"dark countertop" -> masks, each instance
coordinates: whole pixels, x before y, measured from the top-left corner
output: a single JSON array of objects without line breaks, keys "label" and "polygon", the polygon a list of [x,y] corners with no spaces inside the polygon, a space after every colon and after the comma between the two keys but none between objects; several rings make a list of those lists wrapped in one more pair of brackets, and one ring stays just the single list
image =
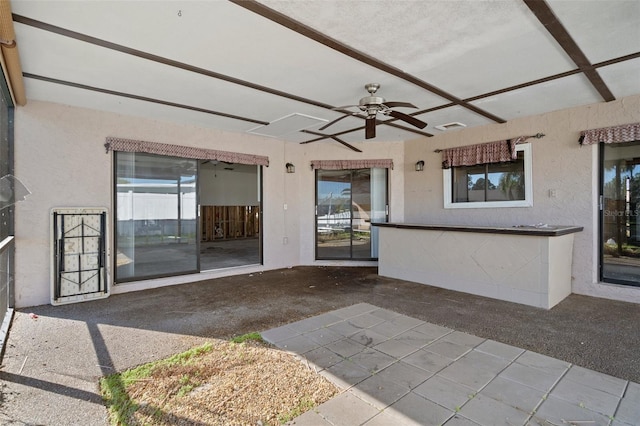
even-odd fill
[{"label": "dark countertop", "polygon": [[401,223],[372,223],[373,226],[385,227],[401,229],[426,230],[445,231],[483,233],[524,235],[529,236],[547,236],[549,237],[560,236],[573,233],[581,232],[584,228],[580,226],[550,225],[517,225],[509,227],[507,226],[484,226],[452,225],[421,224]]}]

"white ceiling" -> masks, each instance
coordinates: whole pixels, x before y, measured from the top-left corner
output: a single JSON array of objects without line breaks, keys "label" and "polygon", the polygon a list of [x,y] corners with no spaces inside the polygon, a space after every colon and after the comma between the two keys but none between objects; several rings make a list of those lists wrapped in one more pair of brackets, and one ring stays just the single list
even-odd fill
[{"label": "white ceiling", "polygon": [[[457,121],[471,127],[562,109],[640,94],[640,0],[566,1],[562,0],[444,1],[427,0],[241,1],[52,1],[12,0],[12,8],[28,100],[40,100],[239,132],[250,131],[297,143],[318,138],[300,131],[303,127],[313,131],[343,114],[330,108],[355,104],[366,94],[364,84],[374,82],[382,84],[377,94],[391,101],[408,101],[419,107],[397,109],[429,123],[421,132],[436,135],[443,132],[434,126]],[[350,143],[364,140],[363,119],[351,116],[320,132]],[[394,126],[378,124],[376,141],[413,139],[420,136],[411,125],[395,120]],[[558,30],[568,42],[558,43]]]}]

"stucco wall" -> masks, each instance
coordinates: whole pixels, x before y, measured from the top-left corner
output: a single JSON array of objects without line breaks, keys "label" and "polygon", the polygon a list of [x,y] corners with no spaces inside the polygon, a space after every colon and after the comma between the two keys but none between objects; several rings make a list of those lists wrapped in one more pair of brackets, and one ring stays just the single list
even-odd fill
[{"label": "stucco wall", "polygon": [[[244,134],[225,132],[212,129],[144,119],[44,102],[31,101],[24,107],[17,108],[15,126],[15,173],[33,193],[16,207],[16,276],[15,289],[16,307],[23,307],[50,303],[50,210],[55,207],[108,207],[112,234],[113,212],[112,201],[112,154],[105,154],[105,138],[110,136],[265,155],[270,158],[270,166],[263,169],[264,266],[253,267],[122,284],[111,288],[114,293],[201,280],[220,276],[306,264],[325,264],[315,261],[314,240],[314,174],[308,161],[315,159],[331,159],[392,158],[396,166],[390,174],[392,220],[403,221],[404,153],[402,143],[370,142],[355,144],[365,152],[357,154],[334,142],[325,141],[302,145]],[[287,161],[296,164],[296,174],[284,173]]]},{"label": "stucco wall", "polygon": [[[33,193],[26,200],[16,205],[16,307],[50,303],[50,209],[54,207],[106,206],[112,218],[112,157],[104,151],[105,136],[113,136],[265,155],[270,158],[270,167],[264,169],[263,180],[264,202],[264,266],[237,270],[145,281],[133,284],[116,286],[113,291],[120,292],[205,279],[226,274],[299,265],[338,263],[315,261],[314,240],[314,173],[310,167],[310,160],[326,159],[392,158],[395,168],[389,172],[391,221],[452,224],[503,225],[543,223],[585,226],[585,230],[575,238],[572,290],[576,293],[640,302],[640,289],[597,283],[597,182],[598,168],[597,147],[579,147],[577,141],[580,130],[640,121],[640,95],[613,102],[566,110],[484,127],[453,132],[403,143],[362,142],[355,145],[364,151],[361,155],[329,140],[304,145],[199,127],[149,120],[42,102],[33,102],[16,110],[16,174]],[[444,210],[443,205],[441,159],[434,149],[492,141],[537,132],[546,133],[545,139],[533,140],[534,207],[528,208]],[[425,172],[414,172],[414,163],[420,159],[426,162]],[[288,161],[296,164],[296,174],[286,174],[284,166]],[[339,262],[346,265],[356,265],[360,262]],[[549,190],[555,190],[556,197],[549,197]]]},{"label": "stucco wall", "polygon": [[[640,121],[640,95],[612,102],[571,109],[510,121],[506,123],[443,133],[431,138],[411,141],[406,144],[405,157],[408,165],[422,159],[426,163],[424,172],[408,171],[405,177],[405,222],[444,224],[495,225],[504,226],[541,223],[584,226],[584,231],[575,235],[572,292],[577,293],[636,302],[640,303],[640,288],[599,283],[597,278],[598,254],[598,212],[597,208],[598,180],[598,151],[596,146],[580,147],[578,143],[579,132],[583,130],[617,125]],[[474,209],[443,209],[443,179],[440,154],[433,152],[437,148],[446,148],[499,140],[544,132],[545,138],[532,140],[534,206],[526,208]],[[552,189],[556,196],[551,196]]]}]

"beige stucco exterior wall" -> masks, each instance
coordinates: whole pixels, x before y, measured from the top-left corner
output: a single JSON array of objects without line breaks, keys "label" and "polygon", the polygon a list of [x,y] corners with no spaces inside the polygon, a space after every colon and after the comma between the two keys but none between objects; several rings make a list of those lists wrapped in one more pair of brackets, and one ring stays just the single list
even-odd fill
[{"label": "beige stucco exterior wall", "polygon": [[[16,205],[16,275],[15,290],[16,308],[50,303],[51,252],[50,247],[50,210],[55,207],[108,207],[111,238],[113,233],[112,178],[112,156],[104,151],[105,137],[110,136],[265,155],[270,158],[270,166],[263,170],[264,265],[111,286],[113,294],[222,276],[298,265],[327,264],[315,261],[314,240],[314,174],[310,167],[309,160],[324,159],[392,158],[396,166],[390,173],[390,187],[392,220],[403,221],[404,195],[404,144],[371,142],[355,144],[365,152],[356,153],[334,142],[325,141],[302,145],[247,134],[231,133],[212,129],[114,114],[44,102],[31,101],[24,107],[17,108],[15,124],[15,174],[33,192],[26,200]],[[285,174],[285,165],[289,161],[296,165],[296,174]]]},{"label": "beige stucco exterior wall", "polygon": [[[597,147],[579,147],[577,141],[580,130],[640,121],[640,95],[609,103],[565,110],[483,127],[453,132],[406,142],[384,143],[372,141],[354,144],[364,151],[361,155],[331,141],[302,145],[249,135],[108,113],[50,103],[33,101],[16,111],[15,142],[15,173],[33,193],[26,200],[16,205],[16,307],[50,303],[50,210],[54,207],[107,207],[112,220],[112,158],[103,148],[105,137],[112,136],[267,155],[271,164],[263,172],[264,214],[264,265],[202,274],[145,281],[112,287],[115,293],[200,280],[226,275],[299,265],[330,264],[357,265],[361,262],[315,262],[314,239],[314,173],[310,167],[310,160],[330,159],[392,158],[395,166],[389,175],[390,221],[446,224],[503,225],[543,223],[584,226],[585,230],[575,236],[572,291],[576,293],[632,301],[640,303],[640,289],[601,283],[597,280],[598,219],[597,202],[598,161]],[[492,141],[540,132],[545,133],[545,138],[533,141],[534,207],[528,208],[444,210],[443,204],[441,159],[434,149]],[[426,162],[425,172],[415,172],[413,168],[418,159]],[[284,165],[289,161],[296,165],[296,174],[286,174]],[[556,197],[549,197],[550,189],[555,191]]]},{"label": "beige stucco exterior wall", "polygon": [[[541,223],[584,226],[584,231],[575,235],[572,274],[572,291],[576,293],[640,303],[640,288],[599,283],[597,271],[598,261],[598,213],[597,206],[598,184],[598,146],[579,147],[578,141],[580,130],[612,126],[640,121],[640,95],[617,101],[570,109],[510,121],[506,123],[461,130],[409,142],[405,145],[405,158],[408,165],[422,159],[426,163],[424,172],[407,171],[405,178],[405,222],[437,224],[493,225],[504,226]],[[545,138],[532,140],[534,206],[525,208],[443,209],[443,179],[440,154],[434,153],[434,149],[474,144],[512,138],[522,135],[531,135],[544,132]]]}]

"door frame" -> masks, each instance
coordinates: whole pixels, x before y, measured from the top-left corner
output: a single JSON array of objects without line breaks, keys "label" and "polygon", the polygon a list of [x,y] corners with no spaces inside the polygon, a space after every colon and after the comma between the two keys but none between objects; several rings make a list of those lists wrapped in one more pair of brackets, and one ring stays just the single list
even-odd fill
[{"label": "door frame", "polygon": [[[605,169],[604,165],[606,144],[602,142],[598,146],[598,196],[597,200],[598,204],[598,230],[597,234],[598,242],[598,280],[601,282],[623,285],[630,287],[640,287],[640,281],[633,281],[617,279],[604,276],[604,225],[605,215],[604,196],[605,174]],[[638,267],[640,270],[640,265]]]},{"label": "door frame", "polygon": [[[323,169],[316,169],[314,175],[315,212],[314,217],[314,225],[313,229],[314,237],[314,260],[332,260],[355,261],[375,261],[379,259],[377,257],[359,258],[353,258],[353,226],[350,226],[350,235],[349,258],[333,257],[318,257],[318,197],[318,173]],[[382,168],[385,172],[385,189],[384,193],[385,197],[385,222],[388,222],[389,218],[389,168]],[[349,184],[353,187],[353,172],[360,169],[344,169],[341,171],[348,171],[350,178]],[[353,222],[353,191],[350,191],[351,221],[351,225]],[[373,170],[374,166],[370,168],[363,168],[369,170]],[[370,236],[370,245],[372,240]]]}]

